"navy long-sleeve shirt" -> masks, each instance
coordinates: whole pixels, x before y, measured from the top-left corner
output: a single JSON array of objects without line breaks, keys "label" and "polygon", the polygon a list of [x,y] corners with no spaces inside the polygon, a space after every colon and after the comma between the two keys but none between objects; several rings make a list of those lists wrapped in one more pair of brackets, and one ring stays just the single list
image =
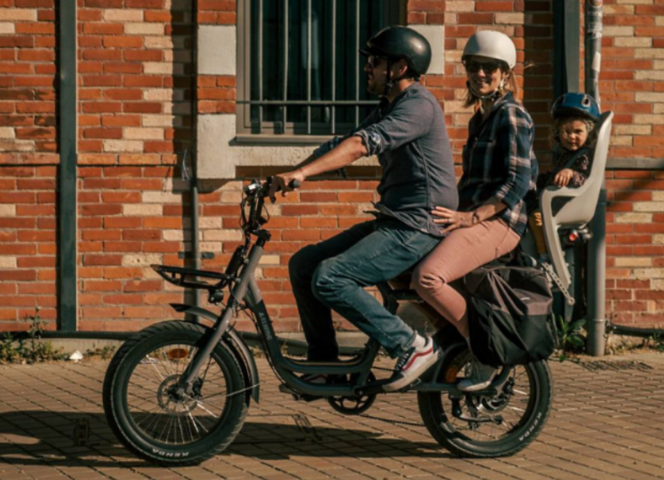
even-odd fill
[{"label": "navy long-sleeve shirt", "polygon": [[[456,210],[458,206],[458,197],[452,153],[441,107],[435,97],[424,87],[416,82],[403,91],[382,113],[380,109],[374,110],[361,125],[346,136],[357,135],[362,139],[369,156],[377,155],[383,171],[377,190],[381,198],[376,207],[383,214],[395,218],[414,229],[439,237],[441,228],[433,222],[434,218],[430,213],[436,205]],[[340,139],[333,139],[315,151],[318,157],[338,145]]]}]

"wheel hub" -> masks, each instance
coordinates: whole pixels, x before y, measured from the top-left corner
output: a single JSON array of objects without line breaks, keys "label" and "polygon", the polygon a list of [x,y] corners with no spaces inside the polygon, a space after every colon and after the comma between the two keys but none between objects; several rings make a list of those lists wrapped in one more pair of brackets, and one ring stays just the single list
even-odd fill
[{"label": "wheel hub", "polygon": [[183,416],[194,410],[197,406],[197,399],[198,395],[191,396],[185,395],[178,395],[177,390],[178,382],[181,376],[179,375],[171,375],[163,380],[158,389],[157,396],[158,402],[161,408],[166,412],[170,414]]}]

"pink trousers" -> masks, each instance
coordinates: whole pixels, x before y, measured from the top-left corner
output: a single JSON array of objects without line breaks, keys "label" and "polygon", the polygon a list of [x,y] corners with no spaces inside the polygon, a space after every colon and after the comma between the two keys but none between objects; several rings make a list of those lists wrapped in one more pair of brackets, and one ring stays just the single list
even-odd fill
[{"label": "pink trousers", "polygon": [[441,315],[456,327],[465,338],[469,336],[466,308],[466,301],[449,283],[462,277],[473,270],[513,250],[520,241],[520,236],[501,219],[493,218],[471,227],[454,230],[430,253],[420,262],[413,274],[411,286],[419,295]]}]

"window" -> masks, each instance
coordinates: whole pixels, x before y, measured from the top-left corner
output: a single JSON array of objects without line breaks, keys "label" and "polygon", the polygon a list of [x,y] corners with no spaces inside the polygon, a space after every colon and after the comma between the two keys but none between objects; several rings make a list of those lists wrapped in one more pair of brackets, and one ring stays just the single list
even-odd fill
[{"label": "window", "polygon": [[364,46],[369,37],[387,25],[400,24],[405,7],[405,0],[245,0],[240,7],[239,21],[238,134],[266,135],[272,139],[343,134],[358,124],[378,102],[365,91],[366,77],[363,70],[365,60],[357,50]]}]

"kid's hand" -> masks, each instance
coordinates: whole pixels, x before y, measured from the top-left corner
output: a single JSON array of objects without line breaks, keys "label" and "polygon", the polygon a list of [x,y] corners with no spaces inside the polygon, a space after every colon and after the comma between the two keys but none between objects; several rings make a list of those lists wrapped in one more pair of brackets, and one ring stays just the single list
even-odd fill
[{"label": "kid's hand", "polygon": [[568,168],[565,168],[556,174],[553,180],[554,184],[559,187],[563,187],[567,186],[573,177],[574,171]]},{"label": "kid's hand", "polygon": [[441,229],[441,233],[445,234],[459,228],[465,228],[473,226],[473,212],[463,212],[455,211],[442,207],[437,206],[431,213],[435,216],[441,218],[433,220],[435,224],[445,225],[447,228]]}]

